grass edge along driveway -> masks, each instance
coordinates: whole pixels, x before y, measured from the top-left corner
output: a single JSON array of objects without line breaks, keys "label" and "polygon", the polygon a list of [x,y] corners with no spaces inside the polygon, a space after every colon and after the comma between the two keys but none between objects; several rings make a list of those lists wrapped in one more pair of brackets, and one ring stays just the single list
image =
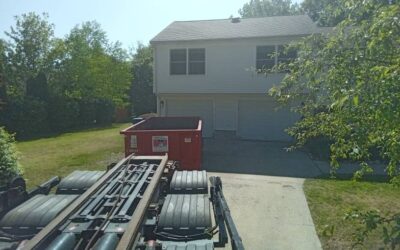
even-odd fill
[{"label": "grass edge along driveway", "polygon": [[[360,225],[344,220],[345,213],[350,211],[350,209],[357,209],[366,211],[371,210],[379,210],[382,215],[392,214],[400,210],[400,188],[394,186],[387,183],[369,182],[356,182],[349,180],[328,180],[307,179],[304,184],[304,190],[317,233],[320,239],[323,249],[351,249],[352,245],[352,236],[356,229]],[[360,249],[378,249],[384,246],[380,237],[382,228],[378,228],[368,239]],[[332,225],[334,229],[332,234],[329,232]]]}]

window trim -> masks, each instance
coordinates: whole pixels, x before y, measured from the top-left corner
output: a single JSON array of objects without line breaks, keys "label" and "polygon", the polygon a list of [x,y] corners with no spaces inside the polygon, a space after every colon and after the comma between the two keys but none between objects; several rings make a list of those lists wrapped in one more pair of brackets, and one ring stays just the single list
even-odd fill
[{"label": "window trim", "polygon": [[[206,73],[206,49],[204,48],[189,48],[187,49],[188,51],[187,55],[188,57],[187,66],[188,72],[187,70],[188,75],[205,75]],[[204,60],[190,60],[190,50],[202,50],[204,53]],[[204,65],[204,72],[202,73],[191,73],[190,70],[190,63],[203,63]]]},{"label": "window trim", "polygon": [[[189,75],[206,75],[206,48],[172,48],[170,49],[169,50],[169,74],[170,76]],[[202,49],[204,52],[204,60],[200,61],[199,60],[189,61],[189,51],[192,50],[196,50],[198,49]],[[186,54],[186,60],[184,61],[176,61],[172,62],[172,51],[176,51],[177,50],[184,50]],[[190,73],[190,62],[195,63],[203,63],[204,65],[204,72],[202,73]],[[172,67],[171,67],[173,63],[185,63],[185,73],[179,74],[172,73]]]},{"label": "window trim", "polygon": [[[188,66],[187,68],[188,62],[188,53],[187,49],[183,48],[178,48],[176,49],[170,49],[169,52],[169,74],[172,75],[187,75],[188,71]],[[172,52],[175,51],[185,51],[185,61],[172,61]],[[172,65],[175,64],[182,64],[185,63],[185,72],[183,73],[172,73]]]}]

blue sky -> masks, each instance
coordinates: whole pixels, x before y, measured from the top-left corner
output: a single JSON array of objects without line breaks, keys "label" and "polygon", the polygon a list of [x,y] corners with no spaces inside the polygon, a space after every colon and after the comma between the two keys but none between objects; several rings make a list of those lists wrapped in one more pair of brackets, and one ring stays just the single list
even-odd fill
[{"label": "blue sky", "polygon": [[[146,44],[153,37],[165,27],[173,21],[178,20],[197,20],[227,18],[231,15],[238,16],[238,10],[249,0],[143,0],[139,1],[135,0],[24,0],[0,0],[0,38],[5,38],[4,31],[8,31],[14,23],[14,16],[33,11],[37,13],[47,12],[50,16],[49,21],[55,24],[55,35],[58,37],[63,37],[77,24],[87,21],[95,20],[99,22],[107,33],[108,37],[111,41],[121,41],[125,48],[133,46],[139,41]],[[295,2],[301,2],[301,0],[295,0]]]}]

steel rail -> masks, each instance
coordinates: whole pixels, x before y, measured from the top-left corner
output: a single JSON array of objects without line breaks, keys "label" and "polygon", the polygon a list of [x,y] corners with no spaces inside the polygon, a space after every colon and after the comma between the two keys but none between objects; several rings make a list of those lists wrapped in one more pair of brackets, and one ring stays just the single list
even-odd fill
[{"label": "steel rail", "polygon": [[127,250],[132,248],[133,243],[137,236],[144,217],[147,209],[150,203],[155,190],[157,184],[158,184],[166,166],[168,159],[167,155],[165,155],[160,163],[144,193],[142,199],[140,200],[126,229],[120,240],[118,245],[116,249],[119,250]]}]

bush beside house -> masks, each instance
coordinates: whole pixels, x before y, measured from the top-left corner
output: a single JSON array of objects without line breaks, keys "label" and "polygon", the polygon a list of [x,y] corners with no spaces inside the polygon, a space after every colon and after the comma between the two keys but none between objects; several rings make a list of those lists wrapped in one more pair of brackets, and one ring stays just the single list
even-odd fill
[{"label": "bush beside house", "polygon": [[18,163],[18,159],[13,135],[9,134],[4,128],[0,127],[0,187],[8,184],[10,180],[22,172]]}]

